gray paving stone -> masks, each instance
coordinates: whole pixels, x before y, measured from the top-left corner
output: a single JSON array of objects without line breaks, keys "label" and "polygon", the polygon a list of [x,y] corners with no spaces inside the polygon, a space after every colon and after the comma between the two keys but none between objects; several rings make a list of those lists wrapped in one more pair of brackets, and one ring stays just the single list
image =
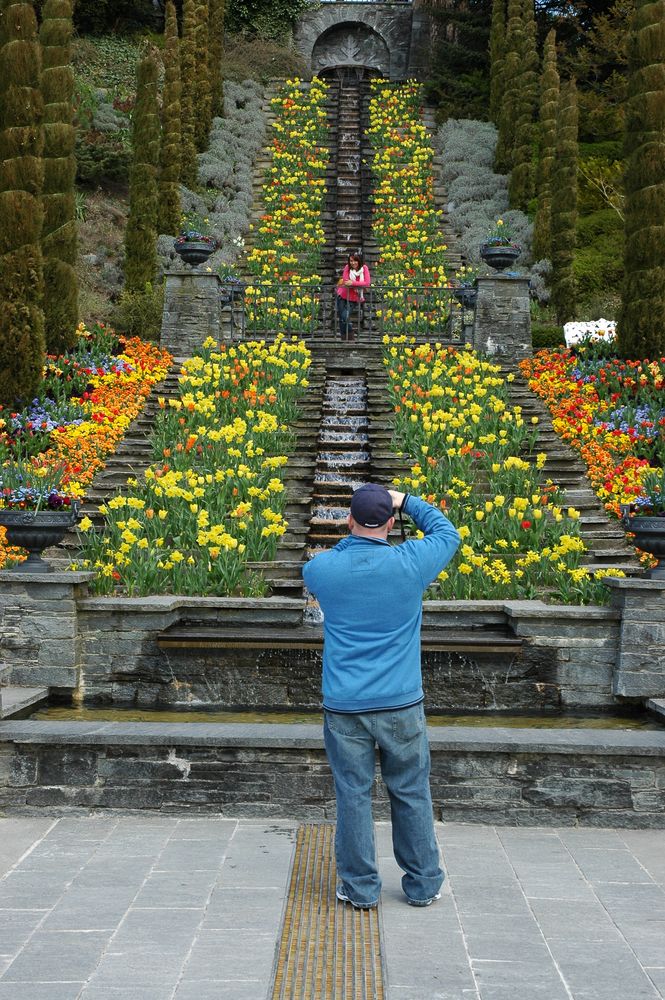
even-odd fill
[{"label": "gray paving stone", "polygon": [[508,882],[487,885],[483,880],[465,876],[450,879],[452,890],[460,916],[470,913],[484,914],[488,916],[501,916],[514,915],[523,916],[529,914],[528,906],[523,894],[518,885]]},{"label": "gray paving stone", "polygon": [[243,929],[227,929],[222,930],[206,929],[201,931],[197,938],[183,974],[183,983],[202,980],[246,980],[250,977],[258,979],[265,993],[268,987],[275,954],[276,934],[259,933],[247,934]]},{"label": "gray paving stone", "polygon": [[185,871],[218,870],[224,859],[229,845],[223,840],[216,839],[202,840],[190,839],[188,840],[173,840],[168,842],[160,854],[155,864],[155,871],[167,871],[178,872]]},{"label": "gray paving stone", "polygon": [[234,819],[214,819],[201,817],[203,818],[190,820],[184,819],[179,820],[171,836],[171,841],[184,840],[218,840],[226,842],[232,837],[239,825],[239,821]]},{"label": "gray paving stone", "polygon": [[46,931],[101,930],[115,930],[132,903],[136,893],[136,888],[132,886],[107,886],[102,893],[96,888],[74,885],[69,888],[46,918],[41,928]]},{"label": "gray paving stone", "polygon": [[657,966],[665,962],[665,920],[623,920],[618,920],[618,928],[621,934],[635,954],[639,962],[644,966]]},{"label": "gray paving stone", "polygon": [[660,992],[663,997],[665,997],[665,965],[660,965],[656,967],[647,967],[645,970],[650,979],[654,985]]},{"label": "gray paving stone", "polygon": [[[175,994],[174,1000],[263,1000],[264,992],[264,984],[258,980],[243,981],[237,980],[231,982],[225,981],[199,981],[193,982],[182,982],[178,987]],[[132,996],[126,1000],[135,1000]]]},{"label": "gray paving stone", "polygon": [[96,888],[100,890],[121,886],[136,886],[136,891],[140,887],[152,868],[153,858],[147,856],[143,857],[124,857],[120,854],[108,856],[98,851],[88,864],[77,874],[74,884],[78,887]]},{"label": "gray paving stone", "polygon": [[595,886],[595,893],[615,921],[635,919],[639,921],[644,919],[655,920],[665,920],[665,890],[657,884],[618,884],[602,883]]},{"label": "gray paving stone", "polygon": [[284,893],[280,887],[253,888],[245,886],[239,887],[220,885],[214,889],[206,910],[203,927],[209,929],[239,928],[248,931],[275,932],[279,929],[284,905]]},{"label": "gray paving stone", "polygon": [[594,897],[586,900],[530,899],[530,904],[541,931],[545,938],[556,937],[564,937],[572,933],[579,939],[584,941],[609,940],[617,940],[620,936],[617,928],[600,902]]},{"label": "gray paving stone", "polygon": [[159,987],[139,987],[135,986],[124,988],[112,988],[88,986],[84,989],[77,1000],[170,1000],[171,993]]},{"label": "gray paving stone", "polygon": [[15,909],[0,909],[0,954],[13,956],[24,944],[28,938],[44,919],[45,914],[43,910]]},{"label": "gray paving stone", "polygon": [[2,817],[0,821],[0,878],[15,865],[24,854],[42,838],[53,824],[53,820],[46,818],[24,818]]},{"label": "gray paving stone", "polygon": [[658,993],[632,952],[626,944],[606,940],[596,941],[591,949],[586,941],[578,940],[571,934],[564,939],[550,938],[548,943],[565,979],[577,1000],[626,1000],[656,1000]]},{"label": "gray paving stone", "polygon": [[538,961],[492,961],[472,960],[472,966],[482,998],[491,995],[491,988],[506,986],[523,990],[526,994],[541,989],[544,997],[557,997],[563,989],[562,995],[566,996],[564,984],[553,963],[548,966]]},{"label": "gray paving stone", "polygon": [[83,983],[6,983],[0,980],[0,1000],[78,1000]]},{"label": "gray paving stone", "polygon": [[3,975],[3,982],[83,982],[90,976],[98,962],[110,937],[110,932],[46,932],[39,930],[32,937]]},{"label": "gray paving stone", "polygon": [[156,871],[149,875],[134,901],[133,908],[196,908],[203,909],[207,902],[218,873],[210,870],[198,871],[185,870],[179,873]]},{"label": "gray paving stone", "polygon": [[9,872],[0,883],[0,909],[7,909],[18,908],[22,909],[47,910],[52,908],[61,896],[68,884],[69,880],[67,876],[61,875],[58,871],[48,874],[32,872],[18,872],[14,870]]},{"label": "gray paving stone", "polygon": [[649,874],[627,848],[619,849],[606,849],[601,851],[591,848],[576,849],[574,853],[575,861],[586,878],[593,882],[651,883],[653,881]]},{"label": "gray paving stone", "polygon": [[563,985],[550,982],[545,984],[530,983],[523,985],[517,981],[511,985],[501,984],[482,984],[481,1000],[570,1000],[570,994]]},{"label": "gray paving stone", "polygon": [[97,843],[102,843],[119,823],[118,817],[112,816],[86,816],[82,817],[72,816],[59,818],[43,843],[59,843],[65,845],[82,843],[91,841]]}]

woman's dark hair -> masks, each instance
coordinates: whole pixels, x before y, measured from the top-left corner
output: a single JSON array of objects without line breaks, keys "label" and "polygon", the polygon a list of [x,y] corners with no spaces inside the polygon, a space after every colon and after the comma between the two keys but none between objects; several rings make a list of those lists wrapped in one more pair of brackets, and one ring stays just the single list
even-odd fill
[{"label": "woman's dark hair", "polygon": [[349,254],[347,262],[347,266],[350,266],[351,259],[355,259],[359,261],[360,267],[364,266],[364,262],[363,255],[360,251],[356,252],[353,252]]}]

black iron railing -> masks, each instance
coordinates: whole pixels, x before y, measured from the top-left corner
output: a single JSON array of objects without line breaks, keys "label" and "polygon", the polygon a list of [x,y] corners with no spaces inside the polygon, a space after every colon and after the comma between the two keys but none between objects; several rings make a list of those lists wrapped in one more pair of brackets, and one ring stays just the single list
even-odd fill
[{"label": "black iron railing", "polygon": [[225,294],[222,301],[229,311],[232,339],[269,337],[281,333],[309,338],[326,338],[376,340],[386,335],[426,337],[458,343],[464,341],[464,310],[456,298],[452,287],[372,285],[364,290],[363,300],[349,301],[340,306],[336,289],[323,289],[317,285],[248,283],[242,289],[236,288],[232,300]]}]

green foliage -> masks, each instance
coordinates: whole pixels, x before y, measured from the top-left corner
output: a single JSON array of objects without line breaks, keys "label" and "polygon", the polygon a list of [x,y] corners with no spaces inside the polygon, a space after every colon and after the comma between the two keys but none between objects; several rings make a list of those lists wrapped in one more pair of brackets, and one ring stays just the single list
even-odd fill
[{"label": "green foliage", "polygon": [[519,75],[514,84],[515,90],[515,132],[513,150],[513,163],[509,185],[509,197],[511,207],[526,210],[534,191],[534,149],[536,142],[535,114],[538,100],[538,57],[536,49],[536,30],[534,14],[533,0],[524,0],[522,11],[522,19],[523,29],[519,38]]},{"label": "green foliage", "polygon": [[180,45],[178,35],[175,6],[172,0],[168,0],[166,11],[164,66],[164,82],[162,100],[162,141],[160,159],[159,192],[159,215],[158,230],[162,233],[177,234],[179,227],[181,208],[180,204],[181,134],[181,114]]},{"label": "green foliage", "polygon": [[224,79],[237,81],[252,80],[265,84],[272,78],[288,78],[307,75],[307,66],[302,58],[294,49],[271,40],[243,35],[230,35],[226,37],[222,61],[222,72]]},{"label": "green foliage", "polygon": [[439,119],[450,117],[486,118],[489,95],[489,79],[487,0],[469,0],[469,2],[444,8],[434,2],[430,3],[430,16],[434,23],[434,37],[430,76],[427,86],[428,99],[438,103]]},{"label": "green foliage", "polygon": [[545,43],[541,79],[539,138],[539,155],[536,181],[537,207],[534,223],[533,254],[535,260],[551,259],[551,182],[556,150],[556,124],[560,84],[560,80],[557,66],[556,35],[553,29],[548,35]]},{"label": "green foliage", "polygon": [[557,136],[556,155],[552,178],[551,242],[552,254],[552,302],[558,323],[562,324],[574,318],[576,307],[576,286],[573,264],[576,235],[577,207],[577,140],[578,116],[576,87],[574,81],[570,81],[561,88],[557,124]]},{"label": "green foliage", "polygon": [[584,197],[584,203],[596,208],[608,205],[622,222],[624,217],[625,201],[623,189],[623,162],[618,160],[610,161],[593,156],[584,158],[580,158],[579,165],[581,184],[581,192]]},{"label": "green foliage", "polygon": [[76,145],[77,179],[82,183],[92,186],[96,186],[108,181],[119,183],[127,183],[131,160],[131,151],[130,134],[128,130],[112,133],[105,133],[94,131],[77,132]]},{"label": "green foliage", "polygon": [[506,17],[505,0],[493,0],[492,9],[492,15],[489,44],[490,54],[490,94],[489,117],[497,125],[500,118],[500,112],[505,90],[504,68],[506,37]]},{"label": "green foliage", "polygon": [[638,0],[629,41],[629,65],[630,73],[625,118],[625,230],[624,279],[618,329],[619,349],[626,358],[661,357],[665,352],[665,179],[665,0]]},{"label": "green foliage", "polygon": [[41,379],[44,359],[43,266],[40,242],[43,218],[40,196],[43,184],[43,130],[40,125],[43,113],[43,104],[40,90],[41,58],[35,13],[31,4],[0,0],[0,400],[5,403],[30,399],[36,394]]},{"label": "green foliage", "polygon": [[42,50],[42,63],[41,85],[44,102],[44,182],[43,193],[44,221],[42,235],[42,248],[44,256],[44,307],[46,348],[48,353],[61,354],[75,344],[78,316],[78,283],[75,269],[77,253],[74,186],[77,165],[74,155],[75,139],[72,102],[74,83],[70,60],[70,45],[73,29],[71,0],[47,0],[43,7],[40,34]]},{"label": "green foliage", "polygon": [[125,287],[128,292],[136,292],[145,289],[146,285],[154,280],[157,265],[156,252],[158,197],[157,186],[157,173],[160,151],[160,128],[157,95],[158,65],[154,49],[149,49],[139,62],[137,70],[137,95],[133,123],[133,160],[130,177],[130,207],[125,240]]},{"label": "green foliage", "polygon": [[617,288],[620,284],[623,272],[623,230],[618,216],[610,210],[605,209],[578,219],[577,240],[578,245],[575,251],[573,267],[577,285],[581,295],[588,296],[601,294],[608,289]]},{"label": "green foliage", "polygon": [[[196,80],[191,82],[195,89],[195,143],[198,151],[202,152],[207,148],[212,120],[212,102],[210,72],[209,33],[209,0],[197,0],[196,7]],[[185,86],[189,85],[189,81],[185,81]]]},{"label": "green foliage", "polygon": [[146,25],[150,25],[156,29],[161,27],[159,16],[151,0],[76,0],[74,18],[76,29],[83,34],[100,34],[110,30],[119,32],[139,29]]},{"label": "green foliage", "polygon": [[154,286],[147,282],[143,289],[135,291],[124,291],[112,314],[111,321],[113,326],[116,331],[128,337],[137,336],[144,340],[159,341],[161,331],[164,297],[164,284],[160,283]]},{"label": "green foliage", "polygon": [[515,84],[520,72],[520,54],[522,47],[523,29],[521,0],[508,0],[508,10],[504,64],[503,68],[505,83],[498,124],[498,136],[495,157],[495,169],[497,173],[509,173],[513,164],[513,156],[518,108],[518,91]]},{"label": "green foliage", "polygon": [[209,66],[211,97],[211,111],[213,117],[223,117],[224,109],[223,82],[222,71],[222,62],[224,47],[224,22],[225,0],[210,0],[209,29]]},{"label": "green foliage", "polygon": [[554,324],[540,323],[533,323],[531,329],[533,349],[538,350],[546,348],[555,349],[565,345],[565,340],[562,326]]},{"label": "green foliage", "polygon": [[183,5],[182,35],[180,48],[181,70],[181,181],[190,188],[195,187],[197,182],[196,133],[196,122],[197,104],[196,100],[197,72],[196,47],[197,41],[197,11],[196,0],[184,0]]},{"label": "green foliage", "polygon": [[229,4],[226,11],[226,29],[233,34],[245,33],[279,41],[285,41],[290,38],[291,32],[298,18],[309,6],[308,0],[237,0],[233,4]]},{"label": "green foliage", "polygon": [[[121,102],[133,100],[136,88],[136,65],[139,54],[139,46],[136,41],[122,36],[106,35],[101,37],[92,37],[78,38],[72,48],[72,59],[76,80],[77,90],[84,88],[93,96],[95,89],[101,88],[108,91],[110,100]],[[92,109],[94,114],[96,100]]]}]

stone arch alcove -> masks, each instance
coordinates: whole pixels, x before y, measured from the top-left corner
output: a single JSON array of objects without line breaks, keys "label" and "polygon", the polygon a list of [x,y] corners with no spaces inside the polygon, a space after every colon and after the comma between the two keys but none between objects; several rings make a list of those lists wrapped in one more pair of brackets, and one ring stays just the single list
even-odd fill
[{"label": "stone arch alcove", "polygon": [[296,47],[310,66],[313,73],[333,69],[337,66],[362,66],[378,70],[388,78],[395,80],[406,79],[411,69],[412,32],[414,8],[411,3],[355,2],[344,0],[341,2],[328,2],[314,5],[302,14],[296,27],[294,38]]},{"label": "stone arch alcove", "polygon": [[311,66],[313,74],[319,74],[337,67],[363,67],[377,72],[385,76],[390,75],[390,53],[384,39],[368,25],[356,22],[341,22],[330,27],[317,38],[312,51]]}]

